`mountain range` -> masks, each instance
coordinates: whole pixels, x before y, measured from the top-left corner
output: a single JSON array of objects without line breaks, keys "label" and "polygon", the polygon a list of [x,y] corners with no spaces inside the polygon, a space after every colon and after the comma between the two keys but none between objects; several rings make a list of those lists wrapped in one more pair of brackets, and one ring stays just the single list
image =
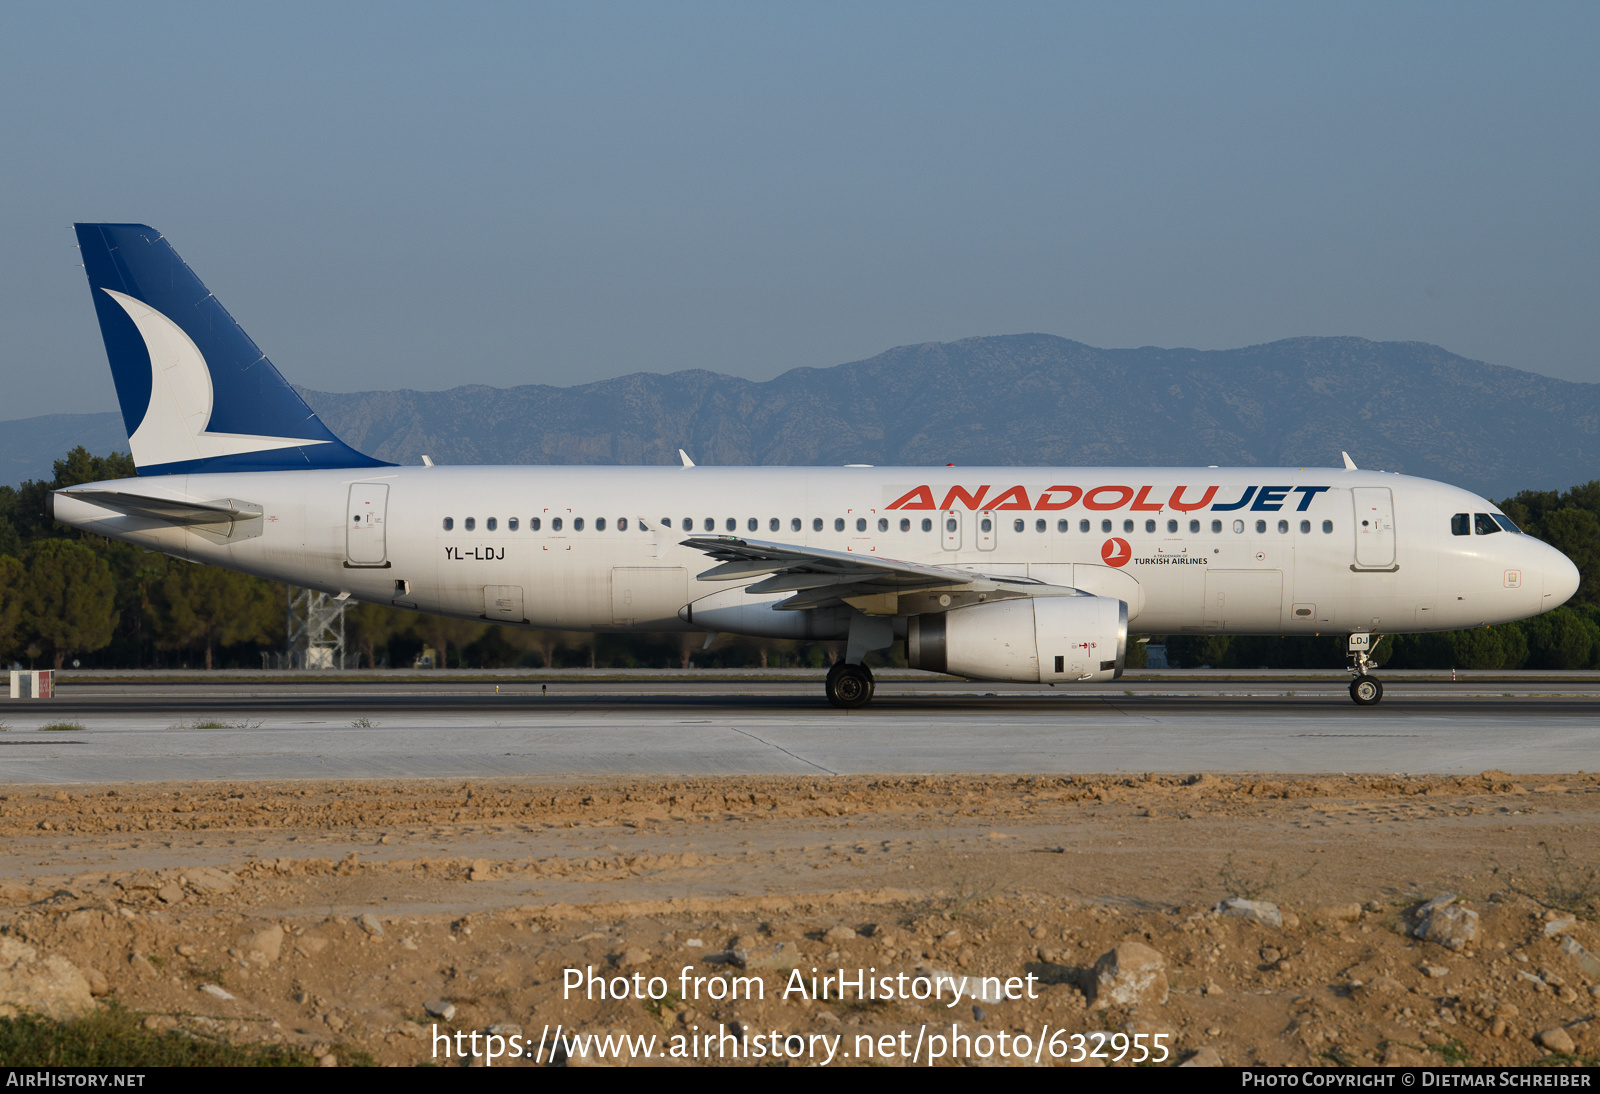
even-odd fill
[{"label": "mountain range", "polygon": [[[766,382],[695,370],[666,374],[639,373],[567,388],[541,385],[336,393],[300,389],[327,426],[354,447],[384,459],[415,465],[424,453],[440,464],[676,464],[680,447],[701,464],[730,465],[1185,465],[1340,466],[1343,449],[1361,466],[1441,479],[1496,497],[1527,488],[1559,489],[1600,477],[1600,384],[1576,383],[1467,359],[1426,343],[1375,342],[1353,337],[1303,337],[1233,350],[1099,349],[1051,335],[1025,334],[903,346],[853,364],[792,370]],[[0,424],[0,481],[50,477],[50,461],[80,442],[98,453],[127,445],[119,414],[51,415]]]}]

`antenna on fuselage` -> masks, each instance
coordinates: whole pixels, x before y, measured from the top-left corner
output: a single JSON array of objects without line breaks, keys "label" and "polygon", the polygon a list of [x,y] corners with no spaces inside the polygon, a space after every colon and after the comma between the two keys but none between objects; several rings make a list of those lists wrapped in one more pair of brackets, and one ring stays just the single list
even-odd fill
[{"label": "antenna on fuselage", "polygon": [[1341,451],[1345,470],[1352,471],[1360,470],[1359,469],[1347,452]]}]

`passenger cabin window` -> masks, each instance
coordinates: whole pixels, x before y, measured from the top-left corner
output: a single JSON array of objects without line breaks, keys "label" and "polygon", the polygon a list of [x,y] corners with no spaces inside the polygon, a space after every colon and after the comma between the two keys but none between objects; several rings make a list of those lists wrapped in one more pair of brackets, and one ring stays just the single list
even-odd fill
[{"label": "passenger cabin window", "polygon": [[747,530],[751,532],[755,532],[759,530],[759,522],[758,518],[750,517],[747,521]]},{"label": "passenger cabin window", "polygon": [[1035,530],[1039,533],[1044,533],[1047,529],[1047,521],[1040,519],[1035,521]]},{"label": "passenger cabin window", "polygon": [[991,518],[984,517],[980,523],[980,529],[985,533],[993,531],[993,523]]},{"label": "passenger cabin window", "polygon": [[1496,534],[1503,531],[1497,522],[1488,513],[1474,513],[1475,534],[1482,535]]},{"label": "passenger cabin window", "polygon": [[469,517],[464,519],[463,525],[465,531],[474,531],[476,523],[475,518]]},{"label": "passenger cabin window", "polygon": [[781,524],[779,518],[774,517],[769,519],[769,531],[776,533],[780,531]]},{"label": "passenger cabin window", "polygon": [[1289,531],[1289,522],[1286,520],[1279,520],[1277,523],[1277,529],[1279,534],[1287,534]]},{"label": "passenger cabin window", "polygon": [[1198,534],[1201,530],[1201,522],[1197,519],[1191,519],[1189,522],[1189,532],[1192,534]]},{"label": "passenger cabin window", "polygon": [[692,532],[694,527],[693,517],[683,517],[681,524],[682,530],[685,532]]},{"label": "passenger cabin window", "polygon": [[921,522],[921,530],[924,532],[930,532],[932,529],[932,522],[931,518],[924,518]]},{"label": "passenger cabin window", "polygon": [[1322,531],[1326,534],[1332,534],[1334,526],[1332,520],[1324,520],[1322,523]]},{"label": "passenger cabin window", "polygon": [[491,517],[486,519],[486,530],[491,532],[497,530],[497,518]]},{"label": "passenger cabin window", "polygon": [[453,517],[448,517],[448,516],[443,519],[443,531],[453,531],[454,523]]},{"label": "passenger cabin window", "polygon": [[820,533],[823,529],[824,523],[821,517],[813,519],[813,530]]},{"label": "passenger cabin window", "polygon": [[541,530],[541,518],[536,517],[530,518],[529,525],[530,531],[536,532]]},{"label": "passenger cabin window", "polygon": [[859,532],[865,532],[867,525],[865,518],[857,518],[856,523],[856,530]]},{"label": "passenger cabin window", "polygon": [[[1088,533],[1091,529],[1091,522],[1087,519],[1082,519],[1079,523],[1079,529],[1081,533]],[[1109,522],[1106,522],[1106,530],[1109,531]]]},{"label": "passenger cabin window", "polygon": [[1156,523],[1154,519],[1147,519],[1145,522],[1145,533],[1154,533],[1156,530]]},{"label": "passenger cabin window", "polygon": [[834,530],[837,532],[843,532],[845,528],[845,522],[843,518],[835,518],[834,525]]},{"label": "passenger cabin window", "polygon": [[1057,529],[1058,533],[1068,533],[1070,529],[1070,520],[1062,519],[1057,521]]},{"label": "passenger cabin window", "polygon": [[617,519],[617,527],[619,531],[627,532],[629,525],[629,521],[627,517]]},{"label": "passenger cabin window", "polygon": [[1101,526],[1102,533],[1110,533],[1113,529],[1113,525],[1111,519],[1102,519]]},{"label": "passenger cabin window", "polygon": [[1450,519],[1451,531],[1454,536],[1466,536],[1471,534],[1471,519],[1469,513],[1456,513]]},{"label": "passenger cabin window", "polygon": [[1135,522],[1131,519],[1127,519],[1123,521],[1123,531],[1126,533],[1133,533],[1135,526]]},{"label": "passenger cabin window", "polygon": [[885,518],[879,518],[877,523],[879,532],[887,532],[889,529],[889,521]]},{"label": "passenger cabin window", "polygon": [[1245,530],[1245,522],[1242,520],[1235,520],[1233,523],[1233,529],[1236,534],[1242,534]]},{"label": "passenger cabin window", "polygon": [[802,522],[800,518],[791,518],[791,530],[797,533],[802,530]]},{"label": "passenger cabin window", "polygon": [[911,522],[909,518],[901,518],[899,525],[899,530],[903,533],[911,531]]},{"label": "passenger cabin window", "polygon": [[585,525],[584,518],[575,518],[573,525],[575,531],[583,531]]},{"label": "passenger cabin window", "polygon": [[507,525],[508,531],[515,532],[519,529],[519,519],[515,517],[510,518],[508,518]]},{"label": "passenger cabin window", "polygon": [[1307,534],[1311,532],[1311,522],[1308,520],[1301,520],[1299,530],[1301,534]]},{"label": "passenger cabin window", "polygon": [[715,532],[715,518],[711,517],[705,517],[703,523],[704,531],[709,532]]},{"label": "passenger cabin window", "polygon": [[1223,521],[1214,519],[1211,523],[1211,532],[1214,534],[1220,534],[1223,530]]},{"label": "passenger cabin window", "polygon": [[737,522],[736,518],[728,517],[725,522],[725,528],[727,532],[733,532],[737,531]]},{"label": "passenger cabin window", "polygon": [[1179,529],[1178,521],[1174,520],[1168,520],[1167,525],[1167,529],[1168,533],[1177,533]]},{"label": "passenger cabin window", "polygon": [[552,519],[551,526],[553,532],[559,532],[563,530],[563,518],[557,517]]},{"label": "passenger cabin window", "polygon": [[595,522],[595,527],[596,531],[604,531],[606,528],[606,518],[597,518]]},{"label": "passenger cabin window", "polygon": [[1021,533],[1025,531],[1025,521],[1020,518],[1014,520],[1013,525],[1014,532]]}]

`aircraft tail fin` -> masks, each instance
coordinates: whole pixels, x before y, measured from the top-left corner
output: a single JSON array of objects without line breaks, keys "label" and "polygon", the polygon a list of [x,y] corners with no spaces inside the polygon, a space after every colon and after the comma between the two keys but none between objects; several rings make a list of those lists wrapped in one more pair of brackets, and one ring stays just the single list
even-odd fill
[{"label": "aircraft tail fin", "polygon": [[287,470],[392,466],[347,447],[321,421],[157,230],[136,224],[76,224],[75,228],[138,474]]}]

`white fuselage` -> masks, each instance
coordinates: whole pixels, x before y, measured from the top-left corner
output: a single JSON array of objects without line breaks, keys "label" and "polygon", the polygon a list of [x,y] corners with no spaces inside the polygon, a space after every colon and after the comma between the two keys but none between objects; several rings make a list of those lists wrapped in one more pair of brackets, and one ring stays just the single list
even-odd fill
[{"label": "white fuselage", "polygon": [[[1476,515],[1499,512],[1483,498],[1445,484],[1395,474],[1321,469],[535,467],[389,467],[373,473],[333,470],[154,476],[95,485],[198,502],[229,499],[261,507],[261,519],[208,530],[175,527],[58,493],[54,516],[67,524],[188,559],[367,601],[499,623],[571,630],[736,630],[779,637],[838,637],[849,626],[843,612],[772,611],[782,596],[748,597],[740,583],[699,581],[713,562],[681,540],[708,532],[1033,579],[1124,600],[1134,632],[1295,634],[1447,630],[1522,619],[1558,605],[1576,591],[1577,571],[1559,551],[1513,530],[1484,533]],[[1480,530],[1455,535],[1457,513]]]}]

